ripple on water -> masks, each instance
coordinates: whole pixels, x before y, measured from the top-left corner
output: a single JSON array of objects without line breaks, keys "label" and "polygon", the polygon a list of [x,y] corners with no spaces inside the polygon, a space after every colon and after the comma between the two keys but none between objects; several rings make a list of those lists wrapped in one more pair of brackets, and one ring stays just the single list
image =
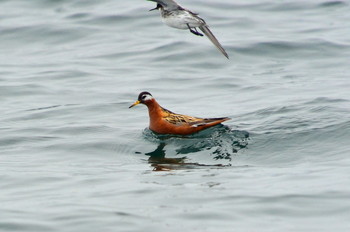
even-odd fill
[{"label": "ripple on water", "polygon": [[[143,137],[150,142],[158,144],[155,150],[150,152],[136,152],[139,153],[143,153],[147,156],[149,156],[149,162],[159,164],[172,164],[198,166],[209,166],[213,163],[220,166],[223,165],[229,165],[232,160],[232,156],[236,154],[239,150],[244,149],[248,146],[249,137],[249,133],[246,131],[233,130],[226,126],[222,125],[218,125],[195,134],[186,136],[166,135],[160,135],[153,132],[147,128],[143,132]],[[198,153],[202,157],[200,162],[205,162],[204,164],[188,162]],[[167,152],[168,152],[170,156],[174,156],[177,158],[166,158]],[[170,150],[166,148],[170,146]],[[179,158],[182,155],[186,155]]]},{"label": "ripple on water", "polygon": [[238,48],[239,51],[246,54],[250,54],[255,56],[260,55],[264,56],[268,53],[272,56],[282,58],[286,58],[286,54],[290,54],[294,58],[306,59],[304,57],[310,57],[327,58],[331,55],[339,54],[339,52],[344,52],[347,47],[347,44],[341,44],[336,42],[323,40],[307,40],[303,41],[276,41],[260,42],[254,43],[243,48]]}]

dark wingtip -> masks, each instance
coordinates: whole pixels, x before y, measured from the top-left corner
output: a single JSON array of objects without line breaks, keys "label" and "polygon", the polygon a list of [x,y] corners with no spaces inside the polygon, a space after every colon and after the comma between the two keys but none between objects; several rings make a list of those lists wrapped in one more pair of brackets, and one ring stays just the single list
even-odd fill
[{"label": "dark wingtip", "polygon": [[221,117],[219,118],[205,118],[205,120],[208,120],[213,122],[218,121],[225,122],[223,121],[231,120],[231,118],[227,117]]},{"label": "dark wingtip", "polygon": [[228,121],[226,120],[231,120],[231,118],[227,117],[222,117],[224,118],[220,118],[217,120]]}]

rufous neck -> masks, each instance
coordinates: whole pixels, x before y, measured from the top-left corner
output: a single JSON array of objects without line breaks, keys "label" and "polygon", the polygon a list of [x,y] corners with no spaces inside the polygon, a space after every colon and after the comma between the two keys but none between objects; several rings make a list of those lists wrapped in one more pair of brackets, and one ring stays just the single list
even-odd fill
[{"label": "rufous neck", "polygon": [[154,99],[152,99],[148,101],[144,104],[148,107],[148,110],[151,117],[151,114],[156,113],[161,110],[161,108],[157,101]]}]

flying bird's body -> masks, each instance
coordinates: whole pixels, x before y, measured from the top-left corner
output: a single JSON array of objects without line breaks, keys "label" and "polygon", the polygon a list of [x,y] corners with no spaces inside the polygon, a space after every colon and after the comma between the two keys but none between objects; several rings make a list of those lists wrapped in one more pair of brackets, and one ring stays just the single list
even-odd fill
[{"label": "flying bird's body", "polygon": [[153,131],[160,134],[189,135],[219,124],[230,119],[226,117],[218,118],[202,118],[194,117],[186,115],[178,114],[172,112],[160,106],[157,101],[153,98],[151,94],[147,92],[140,93],[137,101],[132,105],[129,108],[139,104],[145,104],[148,108],[150,121],[149,128]]},{"label": "flying bird's body", "polygon": [[174,28],[188,30],[190,26],[190,28],[194,28],[199,27],[205,24],[204,20],[199,18],[200,17],[194,17],[193,13],[188,12],[183,10],[179,11],[168,11],[162,10],[161,13],[163,22],[167,25]]},{"label": "flying bird's body", "polygon": [[203,36],[203,34],[197,31],[198,27],[209,39],[218,49],[226,58],[229,58],[228,54],[210,30],[209,27],[203,19],[198,16],[198,14],[192,12],[182,7],[172,0],[148,0],[153,1],[157,3],[157,7],[150,10],[156,10],[156,9],[160,10],[162,19],[165,24],[171,27],[179,29],[188,29],[192,33],[199,36]]}]

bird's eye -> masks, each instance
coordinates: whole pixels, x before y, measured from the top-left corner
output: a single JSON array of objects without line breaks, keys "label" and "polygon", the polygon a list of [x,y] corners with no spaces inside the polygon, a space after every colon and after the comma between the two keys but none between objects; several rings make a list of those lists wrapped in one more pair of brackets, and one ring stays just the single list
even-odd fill
[{"label": "bird's eye", "polygon": [[146,95],[143,95],[142,98],[143,101],[146,97]]}]

